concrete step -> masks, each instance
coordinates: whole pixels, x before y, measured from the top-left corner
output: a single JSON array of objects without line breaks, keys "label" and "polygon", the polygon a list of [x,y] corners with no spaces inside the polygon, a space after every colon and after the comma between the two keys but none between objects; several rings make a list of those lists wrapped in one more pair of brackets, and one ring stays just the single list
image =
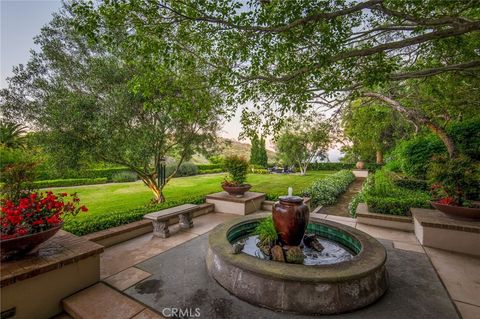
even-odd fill
[{"label": "concrete step", "polygon": [[75,319],[107,319],[111,318],[120,319],[145,318],[163,318],[136,301],[126,296],[102,283],[97,284],[81,291],[67,298],[62,301],[63,309],[67,314]]}]

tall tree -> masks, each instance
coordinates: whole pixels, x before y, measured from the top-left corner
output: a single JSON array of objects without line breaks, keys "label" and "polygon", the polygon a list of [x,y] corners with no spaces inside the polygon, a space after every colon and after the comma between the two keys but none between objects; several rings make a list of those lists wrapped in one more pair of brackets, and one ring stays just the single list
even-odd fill
[{"label": "tall tree", "polygon": [[276,145],[281,158],[286,164],[298,166],[302,175],[304,175],[307,171],[309,164],[324,158],[331,142],[330,131],[330,125],[324,122],[314,121],[303,121],[291,124],[283,129],[276,139]]},{"label": "tall tree", "polygon": [[408,136],[409,133],[413,131],[412,125],[403,119],[400,114],[387,107],[379,105],[368,105],[360,100],[356,100],[351,103],[350,107],[344,113],[342,117],[342,124],[345,135],[351,143],[352,152],[360,157],[361,160],[368,161],[375,160],[377,164],[383,164],[383,154],[391,149],[397,141]]},{"label": "tall tree", "polygon": [[256,165],[262,166],[263,167],[267,167],[267,163],[268,159],[266,149],[265,140],[263,136],[259,138],[258,134],[255,133],[251,138],[251,152],[250,163]]},{"label": "tall tree", "polygon": [[[6,116],[17,120],[24,119],[37,130],[48,133],[48,146],[59,150],[58,155],[73,158],[85,154],[99,160],[126,166],[135,171],[153,193],[155,202],[163,202],[163,185],[158,184],[156,167],[167,156],[176,157],[177,168],[166,178],[167,182],[173,177],[181,163],[197,152],[205,151],[215,142],[216,134],[225,112],[220,94],[209,87],[202,87],[209,73],[191,60],[185,61],[179,56],[175,63],[157,58],[154,65],[144,61],[150,68],[133,62],[127,58],[132,55],[127,46],[109,47],[102,41],[92,42],[77,32],[71,23],[77,18],[67,5],[42,31],[35,41],[40,48],[40,52],[33,52],[27,67],[19,66],[14,71],[14,76],[9,79],[9,88],[2,91],[2,109]],[[128,26],[122,25],[117,28],[116,40],[121,44],[122,35]]]},{"label": "tall tree", "polygon": [[[400,99],[398,87],[412,86],[417,80],[448,73],[470,74],[480,67],[477,49],[480,45],[480,9],[476,1],[451,0],[447,1],[429,0],[377,0],[355,1],[340,0],[252,1],[246,2],[241,0],[208,2],[164,0],[143,2],[130,0],[122,2],[104,2],[100,7],[109,21],[122,20],[133,21],[130,42],[143,49],[162,50],[155,35],[162,34],[157,31],[173,23],[186,32],[169,44],[168,49],[181,50],[187,55],[195,56],[217,70],[215,83],[230,93],[230,103],[239,103],[252,100],[266,120],[265,129],[280,127],[288,111],[303,113],[308,107],[332,108],[345,107],[348,100],[355,99],[360,95],[376,100],[393,109],[418,125],[427,127],[438,135],[448,148],[451,156],[455,156],[455,147],[442,126],[432,117],[415,103],[409,104]],[[79,10],[85,13],[83,24],[87,29],[96,22],[88,6],[82,5]],[[257,124],[258,111],[254,113],[244,112],[243,124]]]}]

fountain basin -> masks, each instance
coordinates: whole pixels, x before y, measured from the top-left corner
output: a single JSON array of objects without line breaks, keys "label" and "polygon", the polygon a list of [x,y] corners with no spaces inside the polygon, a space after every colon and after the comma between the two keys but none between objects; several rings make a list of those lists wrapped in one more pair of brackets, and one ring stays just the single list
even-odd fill
[{"label": "fountain basin", "polygon": [[311,218],[306,231],[342,244],[355,255],[349,260],[331,264],[313,266],[284,263],[261,259],[242,253],[232,254],[232,244],[241,238],[251,235],[257,224],[271,214],[258,214],[233,220],[216,227],[209,236],[209,247],[206,260],[209,273],[217,282],[235,296],[252,304],[278,311],[306,314],[334,314],[352,311],[369,305],[382,296],[388,287],[388,280],[385,266],[386,258],[386,250],[376,239],[354,228],[323,219]]}]

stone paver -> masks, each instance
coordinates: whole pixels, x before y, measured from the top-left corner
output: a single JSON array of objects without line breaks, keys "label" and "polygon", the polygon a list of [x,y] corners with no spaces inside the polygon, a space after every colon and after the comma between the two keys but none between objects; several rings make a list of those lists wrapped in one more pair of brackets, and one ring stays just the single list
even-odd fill
[{"label": "stone paver", "polygon": [[[196,250],[172,249],[180,245],[190,245],[209,236],[203,235],[219,224],[237,216],[228,214],[212,213],[195,218],[194,228],[179,232],[177,226],[171,227],[172,236],[166,239],[152,238],[150,233],[106,249],[101,258],[102,270],[102,277],[112,276],[104,280],[118,289],[123,290],[127,284],[126,292],[140,296],[143,301],[150,296],[161,300],[166,293],[183,302],[209,302],[211,294],[207,278],[200,278],[198,273],[182,273],[183,278],[168,289],[170,282],[178,271],[174,266],[168,266],[160,256],[167,254],[176,255],[180,268],[190,265],[201,270],[203,276],[209,276],[204,271],[204,261],[195,261]],[[368,311],[368,318],[415,318],[412,311],[421,311],[433,308],[429,303],[421,305],[421,301],[415,299],[407,286],[429,285],[433,277],[421,275],[425,265],[423,258],[420,267],[416,256],[428,256],[464,319],[480,318],[480,259],[465,255],[424,247],[420,245],[413,233],[399,231],[368,225],[356,224],[354,219],[323,214],[312,214],[317,218],[324,218],[352,226],[377,238],[389,249],[389,263],[409,265],[408,270],[399,271],[397,267],[390,271],[393,289],[399,281],[405,282],[406,286],[398,287],[398,292],[409,295],[408,300],[414,303],[413,310],[406,306],[391,306],[398,304],[398,300],[392,301],[385,310]],[[214,299],[213,311],[205,317],[212,318],[237,318],[233,307],[229,296]],[[146,271],[142,274],[149,274],[149,268],[153,275],[137,284],[130,284],[127,278],[123,284],[121,277],[127,277],[130,271]],[[139,313],[133,318],[163,318],[156,313],[147,309]],[[454,314],[433,316],[431,312],[427,318],[455,318]],[[200,280],[205,289],[195,290],[191,285]],[[436,283],[428,294],[437,294],[440,288]],[[365,309],[355,313],[361,318],[365,313]],[[377,303],[384,303],[391,291]],[[264,309],[257,309],[252,313],[257,314],[263,313]],[[256,316],[256,318],[271,318],[267,316]],[[413,279],[407,282],[403,277],[409,278]],[[228,316],[217,316],[219,312]],[[253,306],[246,304],[248,310]],[[351,318],[358,318],[355,314]],[[185,242],[193,240],[190,244]]]},{"label": "stone paver", "polygon": [[426,252],[453,299],[465,303],[480,307],[480,259],[472,256],[455,253],[427,247],[424,248]]},{"label": "stone paver", "polygon": [[150,273],[144,271],[134,267],[131,267],[105,279],[104,281],[115,288],[122,291],[131,286],[145,279],[151,275]]},{"label": "stone paver", "polygon": [[133,319],[165,319],[165,317],[157,314],[154,312],[148,309],[145,309],[137,315],[132,318]]},{"label": "stone paver", "polygon": [[422,246],[403,242],[394,242],[393,244],[396,249],[406,250],[421,253],[425,253],[424,248],[423,250]]},{"label": "stone paver", "polygon": [[115,274],[132,266],[181,244],[211,230],[216,226],[232,218],[239,218],[235,215],[216,213],[212,213],[200,216],[194,219],[194,227],[187,230],[180,230],[177,224],[170,227],[171,236],[168,238],[159,238],[154,236],[150,233],[146,234],[108,248],[105,251],[101,256],[101,278],[105,278]]},{"label": "stone paver", "polygon": [[400,242],[404,242],[416,245],[420,245],[417,239],[413,233],[406,232],[400,231],[374,226],[362,224],[356,224],[356,228],[367,233],[376,238],[386,239],[388,240]]},{"label": "stone paver", "polygon": [[[276,318],[281,319],[296,318],[301,319],[312,318],[320,318],[316,316],[300,316],[284,313],[279,313],[249,304],[233,296],[208,275],[205,262],[205,256],[208,245],[208,235],[207,233],[135,266],[153,274],[149,278],[127,289],[125,293],[159,312],[166,308],[176,307],[182,309],[189,308],[200,308],[200,318],[237,319],[244,318],[267,319]],[[388,252],[387,268],[390,276],[390,286],[386,294],[374,304],[351,313],[332,316],[320,316],[325,319],[376,319],[385,318],[394,319],[417,318],[448,319],[458,318],[455,308],[439,279],[426,255],[393,248],[392,242],[381,240]]]},{"label": "stone paver", "polygon": [[455,302],[456,305],[463,319],[476,319],[480,318],[480,307],[460,302]]},{"label": "stone paver", "polygon": [[102,283],[99,283],[63,300],[63,306],[66,312],[78,319],[104,319],[108,318],[123,319],[129,319],[138,314],[146,308],[144,306]]}]

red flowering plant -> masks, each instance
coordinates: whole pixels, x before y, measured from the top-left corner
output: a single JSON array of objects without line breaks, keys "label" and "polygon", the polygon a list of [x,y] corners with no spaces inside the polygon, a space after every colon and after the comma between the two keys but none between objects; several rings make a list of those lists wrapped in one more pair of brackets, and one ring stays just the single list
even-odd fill
[{"label": "red flowering plant", "polygon": [[81,211],[85,212],[89,210],[78,202],[81,200],[74,194],[69,195],[66,193],[54,194],[50,191],[45,193],[38,193],[36,192],[28,194],[16,200],[7,199],[5,198],[0,200],[1,206],[1,216],[0,220],[1,226],[0,239],[4,240],[44,231],[61,224],[65,216],[70,215],[75,216]]},{"label": "red flowering plant", "polygon": [[479,197],[480,164],[473,161],[464,155],[460,155],[453,159],[449,159],[445,157],[435,157],[429,167],[428,175],[432,184],[431,189],[431,193],[434,200],[441,204],[453,206],[474,207],[473,201]]}]

